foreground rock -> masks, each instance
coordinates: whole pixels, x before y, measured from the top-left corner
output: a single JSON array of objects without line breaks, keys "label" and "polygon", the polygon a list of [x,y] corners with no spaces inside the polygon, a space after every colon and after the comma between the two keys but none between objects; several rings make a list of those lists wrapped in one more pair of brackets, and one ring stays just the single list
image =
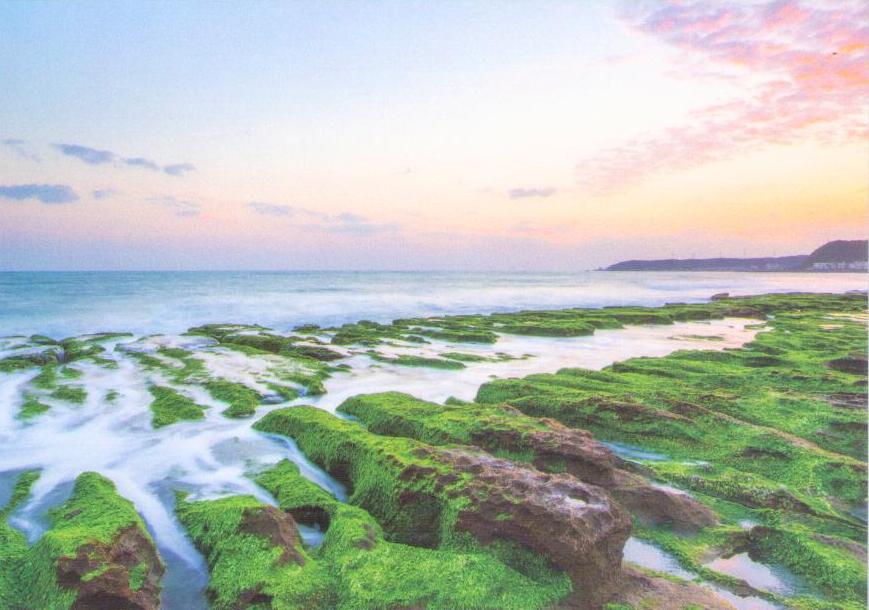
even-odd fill
[{"label": "foreground rock", "polygon": [[[217,610],[258,607],[285,610],[333,610],[337,608],[471,608],[475,610],[552,610],[571,591],[568,577],[553,572],[527,554],[509,557],[480,548],[425,548],[388,541],[377,521],[365,509],[339,501],[300,474],[298,467],[286,460],[256,476],[256,482],[272,494],[279,506],[267,506],[249,495],[191,502],[181,498],[176,509],[193,542],[203,552],[211,574],[208,591],[211,607]],[[322,545],[304,549],[297,536],[296,522],[318,527],[323,533]],[[528,576],[515,568],[531,568]]]},{"label": "foreground rock", "polygon": [[365,508],[381,523],[389,537],[397,541],[434,548],[452,545],[463,534],[469,534],[484,548],[490,544],[508,542],[539,554],[554,566],[570,575],[574,592],[567,603],[577,608],[596,608],[617,590],[623,547],[630,533],[630,517],[604,490],[566,475],[539,472],[467,447],[440,448],[407,438],[390,438],[369,433],[358,424],[337,418],[314,407],[294,407],[271,412],[255,425],[256,429],[293,437],[308,457],[352,488],[351,502]]},{"label": "foreground rock", "polygon": [[669,525],[681,531],[692,531],[717,523],[717,518],[711,510],[688,495],[677,490],[653,485],[641,475],[631,471],[632,466],[616,456],[604,445],[594,440],[587,431],[569,428],[552,419],[530,417],[509,406],[466,403],[441,405],[420,400],[406,394],[391,392],[356,396],[342,403],[338,410],[358,417],[373,433],[408,437],[434,444],[467,443],[475,445],[497,455],[521,456],[527,459],[538,469],[545,472],[565,472],[583,481],[606,489],[644,523],[655,525]]},{"label": "foreground rock", "polygon": [[[0,539],[5,543],[0,554],[0,571],[12,578],[0,579],[0,608],[71,608],[79,610],[157,610],[160,606],[160,580],[164,570],[152,540],[131,503],[118,495],[111,481],[95,473],[84,473],[78,477],[71,497],[60,507],[51,513],[51,527],[34,546],[29,547],[21,534],[5,525],[0,529]],[[18,501],[26,497],[26,488],[19,487]]]}]

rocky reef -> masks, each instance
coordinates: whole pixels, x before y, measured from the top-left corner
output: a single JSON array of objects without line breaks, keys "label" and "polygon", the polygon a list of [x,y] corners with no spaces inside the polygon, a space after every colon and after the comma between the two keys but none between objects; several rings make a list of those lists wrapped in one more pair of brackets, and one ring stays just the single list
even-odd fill
[{"label": "rocky reef", "polygon": [[[395,320],[389,324],[364,321],[333,328],[305,325],[286,333],[251,325],[221,324],[195,327],[182,337],[139,337],[110,333],[58,340],[38,336],[1,339],[0,375],[13,375],[18,393],[10,420],[25,428],[38,426],[59,411],[94,408],[113,412],[135,392],[142,402],[143,435],[178,434],[179,444],[199,426],[230,430],[223,442],[249,442],[282,439],[347,491],[337,496],[312,481],[303,459],[259,462],[256,454],[236,468],[244,482],[233,493],[191,492],[192,486],[176,486],[172,511],[208,567],[207,601],[214,609],[528,609],[731,608],[741,600],[806,610],[863,608],[866,602],[866,294],[793,294],[732,298],[723,294],[704,304],[524,312]],[[78,474],[70,495],[49,512],[45,532],[31,543],[14,524],[41,473],[22,469],[0,514],[0,608],[159,608],[164,566],[137,507],[118,493],[109,472]],[[333,414],[315,405],[334,378],[362,359],[376,367],[424,367],[439,375],[460,375],[476,366],[507,365],[526,356],[494,351],[502,336],[585,337],[603,329],[732,318],[751,318],[759,332],[742,348],[680,350],[666,356],[628,359],[596,371],[574,368],[516,378],[490,378],[471,400],[429,401],[391,390],[351,396]],[[664,568],[624,552],[628,542],[641,541],[669,559]],[[113,370],[135,380],[135,389],[93,384]],[[754,578],[739,566],[782,575],[781,582]]]}]

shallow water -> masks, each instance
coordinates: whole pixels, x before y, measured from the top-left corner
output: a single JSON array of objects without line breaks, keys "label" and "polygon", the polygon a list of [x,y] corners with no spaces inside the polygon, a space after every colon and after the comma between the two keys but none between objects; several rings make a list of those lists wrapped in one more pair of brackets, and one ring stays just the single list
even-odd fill
[{"label": "shallow water", "polygon": [[[323,396],[302,398],[296,403],[311,404],[333,412],[346,398],[358,394],[391,390],[405,392],[422,399],[441,403],[451,397],[469,401],[474,399],[480,385],[494,378],[521,377],[536,373],[557,371],[563,368],[580,368],[599,370],[615,362],[634,357],[663,356],[682,349],[722,349],[738,347],[751,340],[758,330],[745,327],[757,324],[756,320],[723,319],[706,322],[692,322],[668,325],[629,326],[619,330],[597,330],[593,336],[573,338],[548,338],[511,335],[501,335],[496,345],[456,344],[434,341],[431,345],[400,347],[378,347],[379,352],[389,355],[409,353],[433,357],[448,351],[485,356],[501,353],[516,359],[494,362],[467,362],[466,368],[458,371],[421,367],[396,366],[373,360],[365,355],[357,355],[342,361],[352,365],[352,370],[346,373],[338,373],[325,382],[327,393]],[[711,343],[701,338],[707,335],[720,335],[722,340]],[[689,340],[674,337],[689,333],[699,337]]]},{"label": "shallow water", "polygon": [[781,606],[756,596],[740,596],[714,583],[696,580],[697,575],[684,569],[674,557],[665,551],[650,543],[631,537],[626,543],[623,551],[624,561],[631,562],[644,568],[669,574],[690,581],[694,581],[698,584],[715,592],[717,596],[723,598],[738,610],[780,610]]},{"label": "shallow water", "polygon": [[728,558],[720,557],[707,564],[709,568],[743,580],[755,588],[773,593],[788,596],[793,595],[800,591],[800,582],[798,578],[786,569],[780,566],[769,566],[752,559],[747,552],[736,554]]},{"label": "shallow water", "polygon": [[613,453],[622,458],[629,461],[666,461],[671,458],[663,454],[647,450],[637,446],[622,443],[608,442],[603,442]]}]

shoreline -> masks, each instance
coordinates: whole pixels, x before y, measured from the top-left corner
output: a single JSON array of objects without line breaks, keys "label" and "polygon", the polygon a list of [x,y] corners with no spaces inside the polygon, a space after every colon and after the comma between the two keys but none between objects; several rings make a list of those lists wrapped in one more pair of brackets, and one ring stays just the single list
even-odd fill
[{"label": "shoreline", "polygon": [[[725,298],[703,304],[554,310],[406,319],[383,325],[364,321],[332,328],[302,325],[293,337],[250,326],[205,325],[182,337],[87,336],[62,342],[34,337],[30,354],[11,364],[6,353],[0,367],[16,377],[15,389],[33,397],[21,431],[55,430],[59,444],[79,411],[95,424],[113,412],[117,426],[130,427],[130,414],[153,410],[152,432],[137,422],[124,441],[177,438],[177,457],[183,457],[188,435],[235,417],[242,427],[227,429],[220,442],[204,445],[206,453],[238,443],[237,456],[268,458],[238,492],[254,493],[250,501],[196,493],[176,506],[188,536],[206,556],[217,541],[197,535],[198,528],[236,510],[260,512],[275,501],[293,521],[269,512],[270,528],[319,525],[325,535],[322,548],[272,538],[270,544],[301,556],[312,567],[304,582],[337,596],[359,578],[372,578],[379,553],[413,555],[413,562],[433,560],[431,546],[452,559],[478,557],[480,571],[522,581],[522,610],[565,596],[584,606],[610,595],[617,569],[591,594],[589,570],[557,569],[560,552],[548,538],[533,538],[545,529],[544,522],[528,522],[522,512],[559,485],[578,480],[584,485],[563,498],[565,512],[551,515],[554,524],[567,515],[582,524],[588,500],[576,505],[571,498],[600,492],[608,526],[576,531],[577,541],[593,533],[600,541],[581,547],[593,555],[625,538],[624,528],[670,554],[684,568],[737,594],[777,603],[803,604],[795,597],[751,587],[704,566],[711,550],[746,549],[808,583],[839,607],[850,608],[862,576],[846,572],[834,587],[776,548],[817,555],[818,570],[828,561],[855,566],[836,549],[859,540],[866,527],[848,513],[865,482],[865,456],[854,446],[866,424],[866,412],[824,402],[829,394],[842,404],[859,397],[847,380],[865,381],[865,293],[855,294],[799,294]],[[311,407],[293,406],[330,389],[331,379],[359,374],[347,357],[437,381],[477,366],[509,365],[510,359],[498,355],[501,336],[536,337],[541,341],[588,341],[607,329],[698,325],[736,315],[762,321],[767,329],[736,350],[701,351],[722,341],[714,329],[686,339],[695,350],[621,361],[600,371],[569,368],[519,379],[489,379],[471,400],[447,400],[443,405],[378,389],[363,402],[349,397],[337,407],[341,418]],[[305,509],[322,491],[279,460],[283,452],[248,428],[254,421],[256,429],[290,438],[306,456],[299,462],[348,487],[349,504],[315,500],[329,520]],[[385,529],[368,550],[340,546],[342,558],[370,552],[371,569],[333,579],[333,557],[324,550],[337,543],[335,527],[355,518]],[[473,504],[481,489],[445,482],[470,463],[491,471],[486,498],[501,498],[503,484],[535,474],[524,484],[536,490],[517,503],[503,497],[497,508]],[[449,584],[434,577],[413,593],[399,583],[370,595],[382,601],[393,595],[451,595],[482,594],[479,608],[512,606],[453,575]],[[625,576],[624,604],[676,593],[643,571]],[[637,447],[657,457],[633,465],[597,442]],[[524,550],[494,555],[486,542],[494,533],[523,541]],[[368,494],[381,487],[425,496],[392,506]],[[277,566],[261,574],[258,587],[290,594]],[[680,584],[679,594],[705,606],[715,594]],[[514,569],[544,556],[557,567],[531,575]],[[144,504],[132,481],[114,480],[118,494]],[[805,423],[787,416],[795,394],[806,407]],[[847,359],[853,349],[863,350],[864,371]],[[448,537],[422,544],[415,536],[444,531]],[[212,580],[212,595],[238,595],[224,585]],[[463,503],[458,521],[444,520],[457,500]],[[39,478],[30,483],[37,496],[51,490]],[[297,506],[285,494],[294,489],[308,498]],[[500,521],[476,521],[497,510],[509,516]],[[458,546],[449,540],[463,532],[475,538]],[[831,429],[833,436],[806,435],[819,426]],[[341,457],[328,447],[347,446],[352,452]],[[474,451],[451,449],[453,443],[480,447]],[[796,472],[784,473],[778,465],[792,462]],[[807,537],[797,525],[834,544]],[[249,535],[239,530],[227,534],[230,541]],[[77,454],[66,459],[92,461],[93,455]],[[426,505],[439,506],[439,514],[424,513]],[[211,563],[212,574],[229,567]],[[362,472],[381,472],[374,480]],[[640,581],[652,588],[641,594]]]}]

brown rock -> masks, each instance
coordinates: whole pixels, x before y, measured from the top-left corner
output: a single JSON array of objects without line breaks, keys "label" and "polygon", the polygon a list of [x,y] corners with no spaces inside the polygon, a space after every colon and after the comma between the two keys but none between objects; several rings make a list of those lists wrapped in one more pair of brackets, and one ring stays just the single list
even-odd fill
[{"label": "brown rock", "polygon": [[296,524],[292,516],[273,506],[264,506],[245,510],[239,529],[245,532],[263,537],[269,540],[273,545],[282,549],[280,563],[294,563],[304,565],[304,557],[299,553],[300,540]]},{"label": "brown rock", "polygon": [[[80,546],[75,557],[64,557],[57,562],[57,582],[63,587],[77,590],[77,596],[72,606],[72,610],[157,610],[160,606],[160,579],[164,571],[152,541],[135,525],[121,531],[111,544],[94,542]],[[131,589],[130,574],[141,565],[145,565],[145,573],[141,585],[135,590]],[[92,578],[88,575],[101,570],[103,571]]]},{"label": "brown rock", "polygon": [[851,354],[850,356],[836,359],[827,362],[827,366],[832,369],[841,372],[857,375],[867,375],[867,358],[865,354]]},{"label": "brown rock", "polygon": [[546,557],[553,565],[569,574],[575,590],[568,603],[573,608],[597,608],[611,597],[618,587],[623,547],[632,530],[630,516],[602,489],[563,474],[547,474],[481,453],[460,449],[445,449],[434,453],[431,458],[448,463],[456,472],[472,474],[473,478],[466,487],[455,489],[453,493],[470,499],[470,506],[459,513],[456,528],[471,534],[484,545],[499,539],[513,541]]},{"label": "brown rock", "polygon": [[639,608],[682,608],[694,606],[706,610],[734,610],[734,606],[717,595],[710,589],[688,582],[679,582],[647,574],[635,568],[626,566],[623,571],[622,581],[618,591],[612,601],[629,605]]},{"label": "brown rock", "polygon": [[852,410],[867,410],[867,396],[866,392],[852,393],[841,392],[828,395],[826,398],[827,402],[833,407]]},{"label": "brown rock", "polygon": [[[566,472],[584,481],[607,489],[622,504],[644,522],[655,525],[666,524],[683,531],[692,531],[718,523],[715,513],[688,494],[654,485],[638,474],[631,471],[632,465],[614,455],[610,449],[597,441],[585,430],[569,428],[552,419],[542,419],[549,429],[528,435],[523,441],[531,445],[536,455],[535,466],[543,470],[555,464],[563,465]],[[508,438],[500,438],[501,446],[510,446]]]},{"label": "brown rock", "polygon": [[668,525],[677,530],[689,532],[718,523],[718,519],[713,511],[687,494],[678,491],[651,485],[642,480],[639,485],[623,484],[612,489],[612,495],[642,522],[653,525]]}]

